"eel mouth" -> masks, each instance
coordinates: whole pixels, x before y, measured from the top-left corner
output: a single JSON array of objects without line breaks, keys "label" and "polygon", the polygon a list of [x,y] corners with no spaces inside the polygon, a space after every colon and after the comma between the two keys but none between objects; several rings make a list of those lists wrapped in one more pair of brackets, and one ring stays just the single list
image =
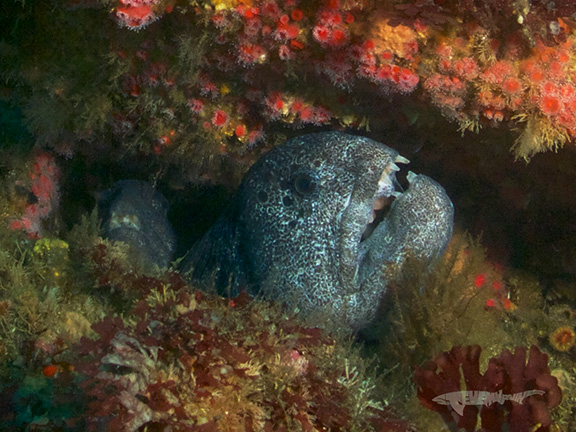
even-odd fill
[{"label": "eel mouth", "polygon": [[387,197],[386,196],[378,197],[375,199],[372,205],[371,214],[368,220],[368,222],[362,234],[360,242],[364,241],[370,237],[376,228],[384,219],[390,208],[395,197],[396,196],[392,195]]},{"label": "eel mouth", "polygon": [[138,216],[135,214],[130,214],[125,212],[119,213],[115,211],[112,211],[108,224],[109,225],[108,230],[121,229],[127,229],[137,231],[141,231],[141,225]]},{"label": "eel mouth", "polygon": [[394,153],[384,167],[377,181],[353,190],[340,220],[339,265],[338,276],[343,289],[354,292],[373,266],[366,264],[365,260],[369,251],[375,247],[371,238],[376,230],[381,231],[386,221],[386,215],[389,210],[393,198],[400,195],[395,189],[396,180],[395,175],[400,169],[396,163],[410,163],[407,159]]},{"label": "eel mouth", "polygon": [[395,198],[399,197],[402,193],[397,189],[402,189],[400,185],[397,181],[395,175],[400,169],[396,163],[408,164],[409,160],[401,156],[397,156],[393,162],[389,164],[383,172],[378,183],[378,187],[373,197],[370,211],[368,214],[366,225],[362,233],[360,243],[368,239],[380,223],[384,220],[390,209]]}]

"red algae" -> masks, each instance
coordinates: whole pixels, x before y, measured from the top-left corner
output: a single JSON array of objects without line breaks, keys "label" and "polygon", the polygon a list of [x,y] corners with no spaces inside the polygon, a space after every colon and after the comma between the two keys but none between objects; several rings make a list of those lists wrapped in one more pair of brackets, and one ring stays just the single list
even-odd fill
[{"label": "red algae", "polygon": [[[556,378],[551,375],[548,365],[548,356],[533,345],[529,350],[519,346],[513,352],[506,350],[500,355],[489,360],[487,371],[482,374],[480,370],[481,347],[477,346],[458,347],[440,354],[431,362],[415,371],[414,380],[418,386],[418,398],[425,407],[440,414],[448,427],[471,432],[475,431],[479,416],[483,430],[501,430],[508,429],[516,432],[549,431],[552,424],[550,410],[559,405],[562,399],[562,393]],[[483,392],[522,397],[522,403],[513,402],[509,399],[501,399],[497,402],[487,403],[480,401],[476,403],[449,402],[450,395],[462,395],[467,392],[472,399],[472,392]]]}]

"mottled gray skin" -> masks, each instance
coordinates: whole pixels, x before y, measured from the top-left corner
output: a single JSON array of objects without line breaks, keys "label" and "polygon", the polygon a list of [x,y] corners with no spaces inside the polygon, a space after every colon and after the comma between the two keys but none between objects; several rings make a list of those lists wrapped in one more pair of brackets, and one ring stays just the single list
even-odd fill
[{"label": "mottled gray skin", "polygon": [[99,200],[99,213],[105,217],[102,223],[104,236],[111,240],[124,242],[128,244],[132,254],[139,266],[145,271],[168,267],[172,260],[176,245],[176,237],[167,217],[168,203],[163,195],[146,182],[134,180],[123,180],[116,183],[113,188],[104,192]]},{"label": "mottled gray skin", "polygon": [[181,263],[181,270],[188,275],[193,283],[233,295],[243,288],[269,298],[281,300],[307,314],[323,311],[341,326],[356,330],[365,326],[374,318],[389,281],[398,274],[407,255],[432,261],[442,252],[452,235],[453,219],[452,204],[441,186],[425,176],[409,175],[411,184],[407,191],[395,199],[387,215],[366,240],[360,241],[371,216],[374,199],[381,197],[390,197],[394,190],[395,163],[407,162],[396,151],[370,139],[333,132],[300,136],[270,151],[250,169],[229,208]]}]

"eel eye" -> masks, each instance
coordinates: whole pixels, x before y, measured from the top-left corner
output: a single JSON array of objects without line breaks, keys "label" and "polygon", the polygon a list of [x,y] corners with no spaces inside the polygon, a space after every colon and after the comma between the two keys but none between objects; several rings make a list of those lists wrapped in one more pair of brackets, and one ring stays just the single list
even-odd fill
[{"label": "eel eye", "polygon": [[316,178],[311,175],[307,173],[299,173],[295,178],[293,183],[295,189],[299,194],[304,195],[310,195],[316,190],[317,186],[317,182]]}]

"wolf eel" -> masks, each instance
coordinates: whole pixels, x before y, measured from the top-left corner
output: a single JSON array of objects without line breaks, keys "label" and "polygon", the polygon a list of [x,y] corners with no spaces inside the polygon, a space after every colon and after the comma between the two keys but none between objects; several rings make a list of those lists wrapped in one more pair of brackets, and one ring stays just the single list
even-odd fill
[{"label": "wolf eel", "polygon": [[98,213],[103,216],[102,227],[105,237],[111,240],[127,243],[130,247],[131,257],[140,268],[149,269],[156,267],[162,268],[170,265],[176,246],[176,236],[167,217],[169,203],[163,195],[146,182],[135,180],[121,180],[115,183],[114,187],[101,193],[98,199]]},{"label": "wolf eel", "polygon": [[[286,303],[306,314],[322,311],[340,326],[358,330],[368,325],[374,317],[390,282],[399,276],[408,255],[432,263],[443,251],[451,237],[453,226],[453,206],[444,189],[431,178],[408,172],[409,187],[405,192],[395,191],[397,164],[409,163],[398,152],[371,139],[337,132],[325,132],[297,137],[273,149],[254,164],[245,176],[237,193],[226,210],[205,235],[182,259],[178,269],[196,286],[233,296],[243,289]],[[166,216],[167,204],[164,198],[148,184],[135,181],[121,181],[105,195],[107,206],[104,230],[108,237],[126,242],[142,256],[142,262],[166,266],[175,250],[175,237]]]},{"label": "wolf eel", "polygon": [[180,264],[180,269],[197,286],[217,289],[222,294],[234,295],[241,289],[285,302],[305,314],[322,311],[342,325],[358,330],[372,321],[390,281],[399,275],[407,256],[432,262],[441,254],[451,237],[453,228],[453,206],[443,187],[428,177],[410,172],[407,177],[410,187],[403,193],[395,190],[395,173],[399,170],[398,163],[409,163],[398,152],[371,139],[337,132],[325,132],[297,137],[275,148],[262,157],[246,174],[237,193],[228,208],[204,236],[187,254]]}]

